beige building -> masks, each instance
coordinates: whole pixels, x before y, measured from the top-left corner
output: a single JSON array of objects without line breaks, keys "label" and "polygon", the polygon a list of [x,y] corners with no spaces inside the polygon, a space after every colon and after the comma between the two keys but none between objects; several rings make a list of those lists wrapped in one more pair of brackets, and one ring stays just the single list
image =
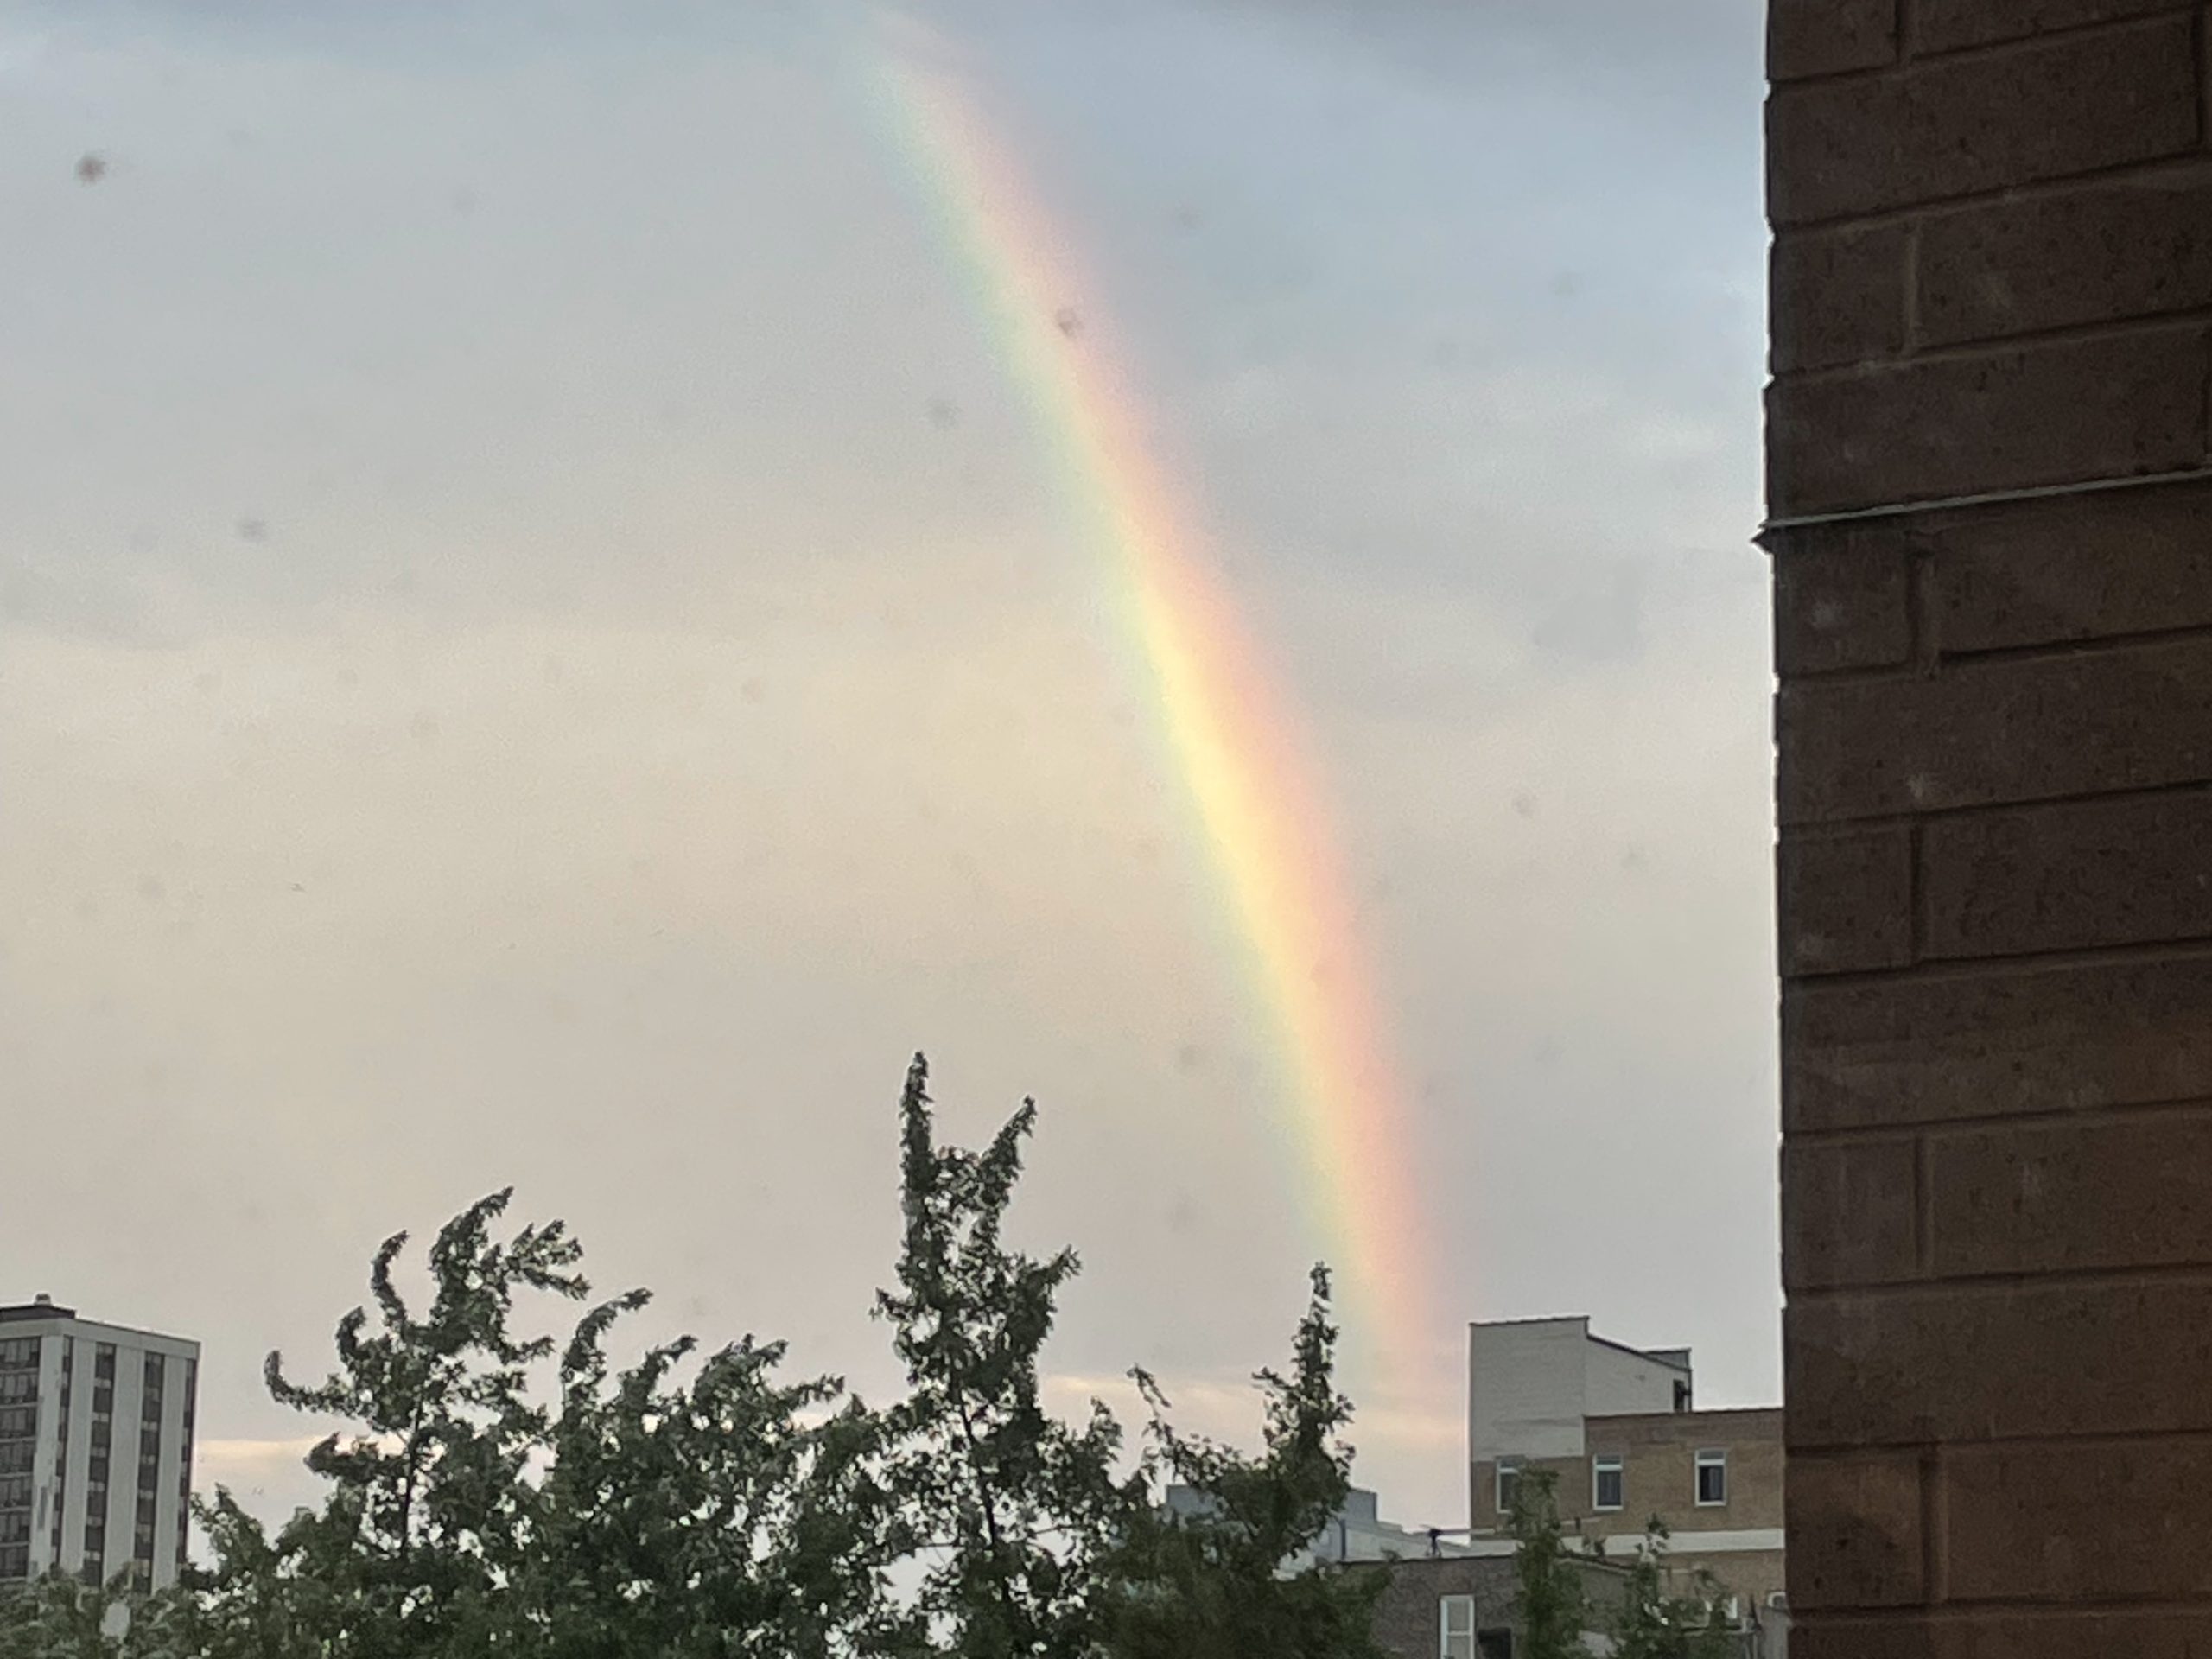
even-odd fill
[{"label": "beige building", "polygon": [[[1469,1336],[1470,1534],[1476,1551],[1511,1552],[1507,1529],[1516,1481],[1528,1470],[1554,1474],[1561,1512],[1573,1533],[1605,1542],[1617,1559],[1636,1549],[1655,1516],[1669,1530],[1669,1561],[1683,1576],[1700,1567],[1711,1572],[1732,1601],[1740,1624],[1778,1637],[1787,1620],[1783,1589],[1783,1429],[1781,1408],[1698,1410],[1689,1350],[1637,1350],[1591,1334],[1586,1317],[1474,1324]],[[1778,1639],[1758,1644],[1769,1654],[1781,1650]]]}]

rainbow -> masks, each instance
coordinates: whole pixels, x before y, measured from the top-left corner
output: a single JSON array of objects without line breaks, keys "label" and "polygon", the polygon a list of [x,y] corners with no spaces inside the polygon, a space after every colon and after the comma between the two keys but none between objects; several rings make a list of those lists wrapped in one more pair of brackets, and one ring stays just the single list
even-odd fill
[{"label": "rainbow", "polygon": [[899,19],[899,35],[871,52],[875,110],[1004,364],[1027,400],[1072,520],[1106,570],[1176,769],[1185,782],[1274,1030],[1270,1048],[1312,1217],[1339,1279],[1341,1307],[1353,1351],[1403,1382],[1446,1332],[1433,1323],[1409,1124],[1372,969],[1313,766],[1296,740],[1297,724],[1205,551],[1205,542],[1148,439],[1141,399],[1109,345],[1105,308],[1077,268],[1065,235],[1039,205],[931,34]]}]

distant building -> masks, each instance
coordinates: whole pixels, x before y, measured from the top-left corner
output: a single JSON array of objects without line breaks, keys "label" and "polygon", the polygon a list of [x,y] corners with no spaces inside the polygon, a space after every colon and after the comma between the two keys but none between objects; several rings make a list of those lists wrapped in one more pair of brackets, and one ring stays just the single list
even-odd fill
[{"label": "distant building", "polygon": [[[1344,1505],[1319,1536],[1283,1563],[1283,1572],[1297,1572],[1313,1565],[1385,1561],[1439,1556],[1465,1556],[1470,1553],[1466,1543],[1456,1535],[1448,1537],[1433,1529],[1404,1528],[1380,1519],[1378,1496],[1370,1490],[1352,1488]],[[1170,1484],[1164,1494],[1164,1506],[1172,1516],[1197,1516],[1207,1513],[1211,1500],[1188,1486]]]},{"label": "distant building", "polygon": [[1516,1478],[1530,1469],[1554,1475],[1560,1512],[1572,1533],[1609,1542],[1617,1560],[1633,1548],[1655,1516],[1669,1529],[1669,1562],[1682,1575],[1704,1567],[1719,1581],[1739,1624],[1777,1638],[1748,1644],[1764,1655],[1779,1653],[1787,1621],[1784,1595],[1783,1422],[1779,1408],[1707,1411],[1695,1408],[1690,1354],[1688,1349],[1637,1350],[1593,1335],[1585,1317],[1475,1324],[1470,1328],[1469,1419],[1471,1547],[1477,1554],[1510,1554],[1506,1529]]},{"label": "distant building", "polygon": [[85,1320],[42,1295],[29,1304],[0,1306],[0,1586],[41,1575],[56,1567],[95,1582],[128,1573],[142,1587],[162,1588],[174,1582],[186,1555],[199,1347],[192,1341]]},{"label": "distant building", "polygon": [[[1376,1607],[1373,1630],[1378,1644],[1397,1659],[1518,1659],[1522,1637],[1516,1564],[1509,1555],[1464,1556],[1409,1560],[1393,1564]],[[1580,1580],[1591,1624],[1602,1630],[1611,1627],[1624,1596],[1624,1567],[1579,1559],[1569,1563]],[[1594,1632],[1585,1638],[1585,1649],[1595,1656],[1612,1651],[1612,1641]],[[1356,1562],[1350,1570],[1375,1570]]]}]

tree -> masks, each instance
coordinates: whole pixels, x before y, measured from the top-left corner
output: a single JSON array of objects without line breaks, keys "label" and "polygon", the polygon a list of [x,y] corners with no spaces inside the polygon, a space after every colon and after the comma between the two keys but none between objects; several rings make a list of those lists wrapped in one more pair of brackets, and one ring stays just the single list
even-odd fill
[{"label": "tree", "polygon": [[882,1629],[887,1501],[872,1482],[880,1439],[874,1419],[832,1379],[778,1382],[782,1346],[744,1338],[705,1358],[685,1382],[690,1338],[654,1348],[627,1371],[611,1373],[603,1344],[616,1319],[645,1305],[645,1293],[629,1292],[587,1312],[562,1351],[552,1407],[535,1399],[532,1376],[555,1352],[551,1338],[516,1336],[510,1318],[523,1291],[584,1300],[580,1249],[557,1222],[498,1242],[490,1229],[510,1199],[502,1191],[448,1223],[429,1254],[435,1299],[419,1318],[397,1290],[392,1274],[406,1236],[387,1239],[371,1267],[379,1329],[357,1307],[337,1329],[338,1370],[314,1388],[290,1382],[272,1353],[267,1376],[277,1400],[352,1425],[316,1446],[307,1463],[332,1484],[322,1507],[299,1515],[273,1539],[224,1491],[202,1510],[217,1566],[197,1580],[193,1627],[209,1659],[428,1659],[523,1651],[552,1659],[639,1653],[743,1659],[806,1659],[860,1650]]},{"label": "tree", "polygon": [[1150,1376],[1134,1374],[1154,1413],[1148,1429],[1154,1463],[1199,1497],[1196,1513],[1175,1516],[1152,1509],[1136,1516],[1112,1564],[1118,1590],[1109,1605],[1108,1648],[1116,1659],[1183,1659],[1197,1654],[1226,1659],[1382,1659],[1370,1631],[1374,1605],[1387,1582],[1381,1572],[1350,1574],[1311,1564],[1290,1573],[1285,1564],[1312,1547],[1342,1509],[1349,1491],[1351,1451],[1342,1438],[1351,1405],[1336,1387],[1328,1274],[1317,1266],[1288,1376],[1267,1369],[1255,1375],[1266,1399],[1263,1451],[1255,1459],[1211,1440],[1179,1433],[1165,1419],[1168,1403]]},{"label": "tree", "polygon": [[1614,1623],[1615,1659],[1725,1659],[1731,1650],[1731,1637],[1720,1613],[1720,1588],[1709,1573],[1700,1568],[1693,1576],[1693,1595],[1678,1598],[1667,1593],[1665,1559],[1669,1534],[1664,1521],[1655,1515],[1649,1522],[1642,1546],[1630,1567],[1624,1597]]},{"label": "tree", "polygon": [[[504,1598],[522,1567],[540,1494],[525,1475],[550,1433],[547,1410],[530,1396],[531,1370],[553,1353],[551,1337],[517,1338],[509,1329],[516,1297],[525,1290],[582,1300],[589,1287],[575,1267],[582,1251],[560,1223],[526,1227],[502,1243],[490,1231],[512,1197],[505,1190],[480,1200],[442,1228],[427,1255],[435,1294],[419,1318],[397,1288],[392,1273],[408,1235],[390,1236],[376,1253],[369,1275],[378,1324],[359,1306],[341,1319],[334,1337],[339,1365],[319,1385],[299,1385],[285,1376],[281,1354],[270,1353],[264,1370],[272,1397],[302,1412],[345,1421],[352,1431],[329,1434],[308,1454],[307,1466],[331,1484],[324,1507],[296,1516],[273,1545],[276,1578],[292,1590],[284,1615],[314,1651],[385,1659],[492,1649],[517,1611]],[[271,1593],[253,1535],[236,1529],[226,1541],[245,1553],[219,1563],[212,1589],[216,1603]]]},{"label": "tree", "polygon": [[124,1633],[135,1624],[141,1641],[129,1651],[150,1655],[162,1651],[152,1638],[158,1618],[155,1603],[129,1590],[125,1574],[106,1585],[87,1584],[73,1576],[51,1573],[17,1591],[0,1592],[0,1659],[118,1659],[124,1652]]},{"label": "tree", "polygon": [[[1036,1109],[1027,1103],[980,1153],[938,1144],[918,1055],[901,1096],[902,1191],[906,1221],[894,1288],[877,1299],[909,1377],[904,1398],[873,1409],[834,1377],[785,1380],[783,1344],[746,1337],[709,1353],[683,1337],[619,1368],[607,1356],[617,1324],[648,1300],[639,1290],[592,1305],[579,1246],[559,1221],[501,1231],[511,1193],[493,1192],[448,1222],[426,1252],[430,1297],[413,1303],[398,1287],[405,1233],[385,1240],[369,1266],[370,1299],[338,1322],[334,1366],[320,1382],[296,1382],[273,1352],[265,1376],[276,1401],[338,1425],[305,1459],[326,1484],[322,1500],[272,1531],[221,1489],[197,1510],[213,1562],[162,1596],[52,1578],[0,1602],[0,1659],[1160,1659],[1188,1654],[1375,1659],[1366,1621],[1379,1581],[1311,1572],[1279,1579],[1277,1565],[1315,1536],[1343,1501],[1350,1471],[1325,1273],[1318,1270],[1288,1373],[1259,1372],[1268,1402],[1264,1451],[1252,1459],[1172,1430],[1159,1389],[1140,1375],[1154,1420],[1134,1459],[1103,1405],[1072,1426],[1043,1410],[1039,1361],[1074,1253],[1035,1258],[1008,1247],[1002,1232]],[[1151,1480],[1163,1467],[1208,1494],[1215,1511],[1197,1525],[1170,1522],[1151,1503]],[[587,1303],[564,1342],[535,1330],[524,1303]]]},{"label": "tree", "polygon": [[1582,1636],[1588,1624],[1589,1611],[1578,1564],[1567,1547],[1556,1499],[1556,1475],[1548,1471],[1524,1469],[1516,1476],[1509,1529],[1516,1541],[1516,1608],[1522,1629],[1517,1649],[1522,1659],[1568,1659],[1583,1652]]},{"label": "tree", "polygon": [[1007,1246],[1002,1229],[1037,1109],[1027,1099],[980,1154],[937,1144],[928,1092],[926,1058],[915,1055],[900,1102],[905,1230],[895,1289],[878,1294],[878,1314],[893,1326],[894,1349],[907,1368],[910,1394],[887,1414],[893,1450],[887,1476],[906,1504],[904,1545],[924,1567],[917,1607],[937,1650],[978,1659],[1088,1659],[1097,1646],[1102,1562],[1142,1504],[1141,1483],[1116,1476],[1122,1433],[1098,1402],[1080,1429],[1058,1422],[1041,1408],[1039,1356],[1053,1323],[1057,1293],[1079,1268],[1071,1249],[1039,1261]]},{"label": "tree", "polygon": [[823,1659],[876,1626],[882,1599],[884,1503],[868,1474],[878,1439],[874,1418],[830,1378],[779,1383],[783,1346],[745,1338],[708,1357],[687,1386],[672,1379],[694,1347],[690,1338],[653,1349],[638,1366],[609,1382],[599,1342],[620,1305],[609,1305],[584,1321],[563,1358],[561,1411],[554,1424],[535,1540],[512,1584],[519,1622],[537,1637],[532,1650],[556,1659],[632,1653],[756,1659]]}]

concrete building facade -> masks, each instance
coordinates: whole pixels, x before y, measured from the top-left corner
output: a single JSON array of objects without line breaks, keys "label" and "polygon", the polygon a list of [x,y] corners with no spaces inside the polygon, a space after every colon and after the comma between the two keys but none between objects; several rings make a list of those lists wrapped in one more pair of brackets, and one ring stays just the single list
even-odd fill
[{"label": "concrete building facade", "polygon": [[1781,1408],[1697,1409],[1689,1350],[1638,1350],[1593,1335],[1585,1317],[1475,1324],[1469,1332],[1469,1448],[1471,1548],[1479,1553],[1511,1551],[1508,1530],[1516,1481],[1531,1470],[1553,1475],[1561,1516],[1578,1536],[1601,1541],[1616,1557],[1637,1548],[1655,1517],[1671,1533],[1668,1560],[1680,1576],[1708,1570],[1733,1602],[1738,1622],[1752,1629],[1780,1624],[1785,1603],[1783,1421]]},{"label": "concrete building facade", "polygon": [[86,1320],[41,1296],[31,1303],[0,1306],[0,1586],[61,1570],[101,1583],[125,1574],[143,1587],[161,1588],[175,1582],[187,1552],[199,1348],[191,1341]]},{"label": "concrete building facade", "polygon": [[2212,1650],[2212,8],[2169,0],[1770,0],[1767,207],[1774,231],[1767,461],[1776,656],[1789,1571],[1799,1659],[2170,1659]]}]

